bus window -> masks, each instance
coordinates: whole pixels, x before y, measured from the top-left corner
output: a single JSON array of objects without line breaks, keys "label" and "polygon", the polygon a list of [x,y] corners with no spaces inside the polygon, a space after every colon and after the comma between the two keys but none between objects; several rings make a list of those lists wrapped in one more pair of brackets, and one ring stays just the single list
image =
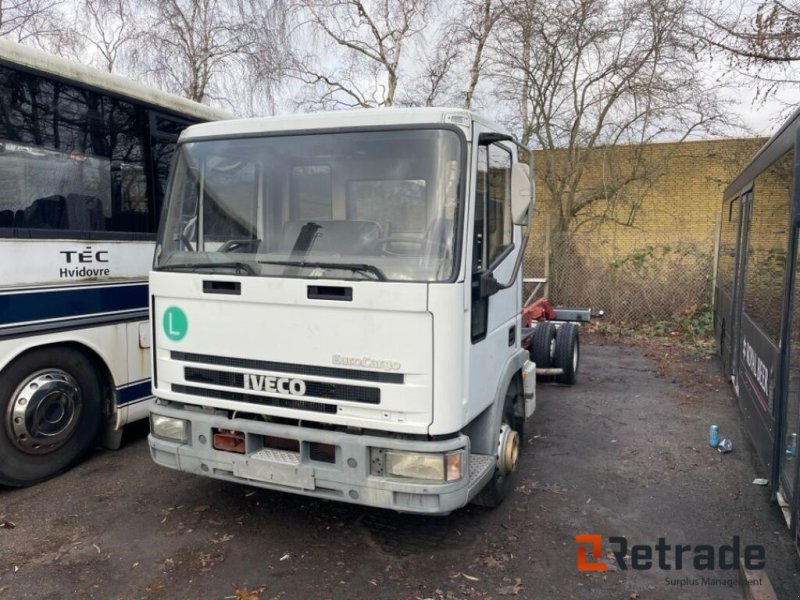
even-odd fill
[{"label": "bus window", "polygon": [[777,345],[780,335],[784,282],[784,271],[786,265],[792,177],[793,150],[785,154],[757,177],[754,184],[752,216],[750,228],[743,302],[745,311],[763,331]]},{"label": "bus window", "polygon": [[143,163],[144,112],[129,103],[67,84],[4,67],[0,67],[0,173],[0,214],[13,215],[6,226],[13,228],[12,235],[29,235],[23,231],[44,230],[83,232],[153,233],[155,220],[151,218],[152,206],[147,193],[147,181]]}]

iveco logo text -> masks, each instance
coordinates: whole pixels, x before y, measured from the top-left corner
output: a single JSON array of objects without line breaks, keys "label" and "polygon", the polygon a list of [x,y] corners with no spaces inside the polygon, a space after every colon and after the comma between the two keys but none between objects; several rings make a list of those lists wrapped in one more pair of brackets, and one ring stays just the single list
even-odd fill
[{"label": "iveco logo text", "polygon": [[263,391],[289,395],[302,396],[306,394],[306,386],[305,382],[299,379],[293,379],[282,377],[274,377],[252,374],[244,374],[244,389],[251,389],[257,391]]},{"label": "iveco logo text", "polygon": [[366,368],[371,369],[377,369],[387,371],[396,371],[401,369],[401,363],[396,361],[382,360],[375,359],[368,357],[349,357],[337,355],[332,355],[332,364],[337,365]]}]

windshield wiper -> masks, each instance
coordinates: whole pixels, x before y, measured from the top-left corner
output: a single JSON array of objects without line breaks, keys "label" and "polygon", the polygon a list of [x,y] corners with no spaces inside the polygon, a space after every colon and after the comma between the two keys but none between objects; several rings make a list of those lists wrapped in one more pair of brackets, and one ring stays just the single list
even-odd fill
[{"label": "windshield wiper", "polygon": [[257,275],[256,270],[250,264],[237,261],[235,262],[218,262],[196,263],[182,263],[161,265],[155,269],[160,271],[177,270],[192,270],[214,268],[235,269],[235,274],[239,274],[243,272],[249,275]]},{"label": "windshield wiper", "polygon": [[384,281],[388,280],[385,274],[379,267],[373,265],[360,263],[313,262],[301,261],[257,261],[261,264],[267,264],[296,267],[318,268],[323,269],[338,269],[349,270],[355,272],[369,273],[375,276],[377,280]]}]

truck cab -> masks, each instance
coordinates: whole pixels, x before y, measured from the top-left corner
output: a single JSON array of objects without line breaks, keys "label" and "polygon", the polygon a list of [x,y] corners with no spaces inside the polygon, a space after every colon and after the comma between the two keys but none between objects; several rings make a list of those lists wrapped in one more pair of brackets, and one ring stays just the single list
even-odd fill
[{"label": "truck cab", "polygon": [[150,279],[153,376],[150,447],[154,462],[174,469],[255,486],[407,512],[445,514],[472,501],[496,506],[510,489],[525,420],[533,410],[533,366],[521,344],[521,266],[533,201],[531,156],[508,132],[468,111],[453,109],[373,109],[368,110],[218,122],[189,127],[180,138]]}]

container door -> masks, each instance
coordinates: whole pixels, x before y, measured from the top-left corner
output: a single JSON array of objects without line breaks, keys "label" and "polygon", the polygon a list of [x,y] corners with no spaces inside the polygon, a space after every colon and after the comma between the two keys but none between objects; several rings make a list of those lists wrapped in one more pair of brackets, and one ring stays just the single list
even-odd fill
[{"label": "container door", "polygon": [[[782,407],[780,434],[777,441],[778,479],[778,491],[782,509],[790,527],[794,532],[796,546],[798,539],[798,522],[800,515],[800,503],[798,499],[798,442],[800,435],[800,294],[800,260],[800,205],[800,155],[795,154],[794,159],[794,178],[792,184],[793,237],[790,241],[790,261],[788,265],[790,272],[788,283],[792,292],[789,298],[786,370],[786,391]],[[796,149],[800,140],[799,131],[796,145]]]},{"label": "container door", "polygon": [[798,471],[798,436],[800,436],[800,298],[798,294],[800,286],[800,280],[798,271],[797,250],[794,256],[793,290],[788,355],[788,378],[786,400],[783,404],[782,433],[778,443],[779,459],[779,491],[783,500],[787,500],[788,506],[797,509],[796,494],[796,487]]},{"label": "container door", "polygon": [[719,243],[719,254],[716,279],[715,310],[715,325],[717,340],[725,374],[729,376],[732,374],[732,363],[734,351],[732,331],[734,287],[736,272],[737,243],[739,235],[741,208],[742,204],[740,196],[730,200],[723,201]]},{"label": "container door", "polygon": [[737,249],[735,262],[732,306],[731,313],[731,342],[730,347],[731,351],[730,362],[734,391],[739,395],[738,377],[739,365],[741,353],[740,343],[741,337],[741,323],[742,303],[748,239],[748,227],[750,219],[751,200],[752,194],[748,193],[742,196],[739,208],[739,217],[737,241],[736,245]]},{"label": "container door", "polygon": [[773,490],[777,488],[778,457],[776,450],[782,442],[779,426],[785,403],[784,385],[785,351],[782,341],[786,339],[789,287],[787,283],[791,278],[789,243],[794,229],[792,222],[792,188],[794,155],[793,149],[781,156],[756,176],[752,190],[743,206],[743,232],[740,237],[739,296],[738,351],[734,355],[739,404],[748,432],[772,482]]}]

